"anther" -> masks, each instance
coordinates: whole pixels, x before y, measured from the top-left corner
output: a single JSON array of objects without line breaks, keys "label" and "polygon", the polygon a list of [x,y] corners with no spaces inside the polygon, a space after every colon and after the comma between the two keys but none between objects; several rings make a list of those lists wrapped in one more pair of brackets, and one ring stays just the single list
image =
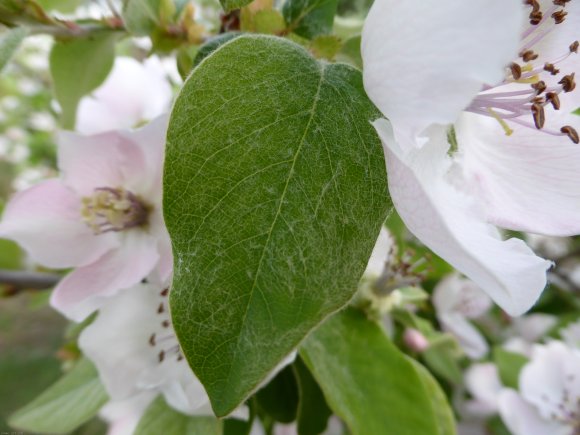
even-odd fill
[{"label": "anther", "polygon": [[554,64],[548,63],[547,62],[544,66],[544,70],[550,73],[554,76],[558,74],[560,71],[560,70],[556,68]]},{"label": "anther", "polygon": [[156,344],[156,334],[154,333],[150,336],[149,340],[149,344],[152,346],[155,346]]},{"label": "anther", "polygon": [[538,58],[540,56],[533,51],[534,50],[528,49],[521,53],[520,54],[520,58],[521,56],[524,62],[529,62]]},{"label": "anther", "polygon": [[159,305],[158,310],[157,308],[157,313],[160,314],[164,312],[164,304],[161,302]]},{"label": "anther", "polygon": [[525,0],[525,4],[532,6],[533,11],[536,12],[540,10],[540,5],[537,0]]},{"label": "anther", "polygon": [[540,96],[535,96],[531,101],[532,104],[536,104],[545,105],[543,104],[547,101],[544,98]]},{"label": "anther", "polygon": [[184,358],[182,354],[179,354],[177,358],[177,361],[182,361]]},{"label": "anther", "polygon": [[522,69],[520,65],[514,62],[512,64],[511,62],[510,68],[512,75],[515,80],[519,80],[521,78],[522,74]]},{"label": "anther", "polygon": [[567,12],[563,10],[560,10],[555,12],[551,15],[553,19],[554,18],[556,24],[560,24],[563,22],[564,22],[566,15],[567,17]]},{"label": "anther", "polygon": [[165,357],[165,353],[164,351],[160,351],[158,355],[158,359],[160,363],[163,362],[163,361]]},{"label": "anther", "polygon": [[579,41],[575,41],[570,45],[569,49],[571,53],[578,53],[579,45],[580,45]]},{"label": "anther", "polygon": [[572,127],[570,126],[563,126],[560,131],[565,134],[571,139],[573,143],[578,144],[580,143],[580,138],[577,131]]},{"label": "anther", "polygon": [[162,297],[166,297],[168,295],[169,289],[170,288],[167,288],[163,289],[160,293],[160,294]]},{"label": "anther", "polygon": [[164,328],[168,328],[170,326],[170,322],[168,320],[164,320],[161,324]]},{"label": "anther", "polygon": [[560,100],[558,94],[554,92],[548,92],[546,95],[546,101],[550,103],[553,107],[555,110],[559,110],[561,106],[560,104]]},{"label": "anther", "polygon": [[553,0],[553,4],[557,6],[563,6],[563,7],[571,0]]},{"label": "anther", "polygon": [[540,104],[536,103],[532,105],[531,109],[533,116],[534,122],[537,129],[542,129],[545,123],[545,114],[543,106]]},{"label": "anther", "polygon": [[531,87],[536,91],[537,95],[539,95],[543,93],[547,88],[547,86],[545,82],[543,81],[539,81],[539,82],[532,84]]},{"label": "anther", "polygon": [[557,84],[561,84],[563,89],[566,93],[570,92],[574,90],[576,86],[575,81],[575,73],[573,73],[563,77]]},{"label": "anther", "polygon": [[533,25],[537,25],[541,22],[543,18],[543,14],[542,12],[538,10],[539,11],[532,11],[529,16],[530,20],[530,23]]}]

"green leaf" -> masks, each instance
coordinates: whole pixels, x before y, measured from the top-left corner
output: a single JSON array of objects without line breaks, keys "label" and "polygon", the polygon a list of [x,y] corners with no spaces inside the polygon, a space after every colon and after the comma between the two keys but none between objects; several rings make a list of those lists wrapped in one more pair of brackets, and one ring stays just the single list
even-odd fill
[{"label": "green leaf", "polygon": [[191,73],[175,103],[168,132],[164,180],[164,218],[172,238],[175,268],[170,302],[175,328],[185,356],[207,391],[217,416],[226,415],[243,402],[314,327],[351,300],[390,205],[386,185],[382,147],[369,121],[380,116],[363,91],[361,72],[345,65],[317,63],[302,47],[281,38],[254,35],[240,37],[220,47]]},{"label": "green leaf", "polygon": [[327,428],[328,418],[333,414],[327,404],[322,391],[301,358],[297,358],[293,366],[294,372],[298,383],[299,397],[299,404],[297,416],[297,429],[299,435],[319,435]]},{"label": "green leaf", "polygon": [[74,13],[79,5],[81,0],[36,0],[37,3],[42,6],[45,10],[50,11],[56,11],[64,13]]},{"label": "green leaf", "polygon": [[257,401],[261,408],[275,420],[284,423],[289,423],[295,420],[298,406],[298,389],[295,377],[291,366],[287,366],[279,373],[275,377],[268,385],[258,391],[256,395]]},{"label": "green leaf", "polygon": [[189,416],[178,412],[167,405],[163,397],[160,396],[148,407],[135,430],[134,435],[222,435],[222,429],[223,425],[222,421],[210,416]]},{"label": "green leaf", "polygon": [[218,35],[210,39],[205,43],[201,46],[195,57],[193,61],[193,67],[197,66],[200,62],[224,44],[229,41],[238,37],[243,34],[239,32],[228,32],[223,34]]},{"label": "green leaf", "polygon": [[276,34],[280,34],[286,30],[286,24],[284,18],[281,13],[277,10],[273,9],[266,9],[257,11],[253,18],[253,22],[255,27],[255,31],[259,33],[270,34],[274,35]]},{"label": "green leaf", "polygon": [[454,435],[457,433],[455,419],[453,413],[446,396],[438,383],[427,369],[415,360],[408,358],[410,359],[422,380],[428,396],[431,400],[432,408],[437,420],[437,424],[439,431],[439,435]]},{"label": "green leaf", "polygon": [[334,18],[337,8],[338,0],[286,0],[283,6],[282,12],[290,30],[300,36],[311,39],[319,35],[330,34],[332,30]]},{"label": "green leaf", "polygon": [[342,45],[342,41],[337,37],[333,35],[320,35],[313,39],[310,48],[315,57],[329,60],[333,61],[340,50]]},{"label": "green leaf", "polygon": [[357,35],[346,40],[337,56],[337,60],[349,63],[358,68],[362,70],[362,60],[360,44],[361,44],[361,36]]},{"label": "green leaf", "polygon": [[363,313],[350,308],[328,319],[318,330],[309,336],[300,349],[300,354],[324,393],[328,403],[335,413],[347,424],[353,435],[385,434],[408,435],[440,435],[438,417],[435,413],[425,382],[412,363],[391,343],[380,326],[366,318]]},{"label": "green leaf", "polygon": [[22,252],[18,244],[10,240],[0,239],[0,269],[4,269],[15,270],[19,269],[22,265]]},{"label": "green leaf", "polygon": [[77,106],[81,98],[97,88],[107,77],[113,65],[115,53],[115,43],[118,35],[108,32],[91,37],[57,42],[50,53],[50,70],[54,83],[55,93],[62,110],[62,127],[70,129],[74,128]]},{"label": "green leaf", "polygon": [[143,36],[150,35],[153,31],[160,23],[160,18],[161,0],[126,0],[123,7],[122,14],[126,28],[134,35]]},{"label": "green leaf", "polygon": [[5,67],[8,62],[12,57],[19,46],[28,34],[28,30],[22,27],[19,27],[0,33],[0,72]]},{"label": "green leaf", "polygon": [[453,384],[457,385],[461,384],[463,377],[463,373],[459,364],[459,359],[460,351],[456,339],[448,335],[443,335],[435,341],[430,343],[430,346],[421,355],[425,363],[436,375],[440,376]]},{"label": "green leaf", "polygon": [[500,347],[495,347],[493,351],[493,358],[498,370],[501,381],[507,387],[517,389],[519,388],[519,376],[521,369],[530,361],[527,357],[521,354],[508,351]]},{"label": "green leaf", "polygon": [[95,416],[108,399],[106,392],[100,382],[97,371],[88,360],[81,360],[72,370],[33,401],[13,414],[9,420],[9,425],[22,430],[51,434],[64,434],[72,431]]},{"label": "green leaf", "polygon": [[239,9],[249,4],[255,0],[220,0],[220,3],[225,12],[229,12],[235,9]]}]

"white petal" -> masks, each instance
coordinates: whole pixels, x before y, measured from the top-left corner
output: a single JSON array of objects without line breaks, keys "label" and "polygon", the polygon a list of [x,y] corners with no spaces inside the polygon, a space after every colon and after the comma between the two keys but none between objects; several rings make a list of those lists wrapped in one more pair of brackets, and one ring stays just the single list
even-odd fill
[{"label": "white petal", "polygon": [[444,129],[435,129],[431,140],[421,150],[405,154],[394,140],[390,124],[385,120],[379,120],[374,123],[386,149],[386,158],[390,192],[395,206],[408,229],[437,254],[471,279],[499,305],[511,315],[520,315],[532,306],[546,285],[546,270],[550,267],[550,263],[534,255],[524,242],[517,239],[501,240],[498,231],[486,222],[474,199],[460,192],[446,180],[450,167],[447,151],[446,134]]},{"label": "white petal", "polygon": [[560,330],[560,335],[564,341],[567,345],[573,348],[580,349],[580,320],[577,321],[566,326],[564,329]]},{"label": "white petal", "polygon": [[506,389],[500,393],[499,402],[499,408],[502,419],[513,435],[569,435],[570,428],[555,422],[545,420],[541,418],[532,405],[523,400],[514,390]]},{"label": "white petal", "polygon": [[138,283],[150,273],[160,259],[157,250],[157,240],[138,228],[125,235],[119,248],[112,250],[103,256],[97,261],[89,265],[75,269],[64,278],[55,289],[51,297],[51,305],[66,316],[75,321],[81,321],[101,306],[107,299],[115,295],[118,291],[132,286]]},{"label": "white petal", "polygon": [[81,215],[81,201],[77,194],[63,184],[61,180],[53,179],[41,183],[15,195],[6,206],[0,226],[0,236],[14,240],[20,244],[34,260],[45,266],[55,268],[65,268],[77,266],[83,266],[99,259],[102,255],[118,246],[118,241],[113,234],[94,235],[92,231],[83,221]]},{"label": "white petal", "polygon": [[513,322],[513,331],[515,335],[524,339],[531,343],[537,341],[545,335],[551,328],[555,326],[558,320],[556,316],[540,313],[536,313],[514,319]]},{"label": "white petal", "polygon": [[465,372],[465,381],[466,387],[472,396],[485,406],[489,412],[488,415],[497,412],[499,394],[503,387],[499,377],[497,366],[492,363],[482,363],[480,364],[474,364]]},{"label": "white petal", "polygon": [[106,435],[132,435],[145,411],[154,399],[157,394],[150,392],[144,392],[128,398],[129,399],[108,402],[99,412],[99,416],[109,423],[109,428]]},{"label": "white petal", "polygon": [[485,293],[472,281],[462,277],[457,274],[451,274],[438,283],[433,292],[433,302],[438,313],[456,312],[468,318],[475,318],[479,317],[488,311],[492,306],[492,302],[489,296]]},{"label": "white petal", "polygon": [[168,110],[172,97],[172,91],[164,70],[158,58],[152,57],[142,64],[133,58],[121,57],[116,58],[114,66],[106,81],[90,96],[83,98],[80,103],[77,115],[77,130],[86,134],[92,134],[112,130],[132,128],[141,123],[152,119]]},{"label": "white petal", "polygon": [[447,124],[454,122],[459,114],[471,101],[480,90],[483,84],[493,84],[502,80],[507,65],[517,56],[523,12],[520,0],[442,0],[426,2],[422,0],[376,0],[370,10],[363,29],[361,50],[364,66],[363,73],[364,85],[368,95],[386,117],[394,124],[396,138],[402,142],[419,135],[426,127],[434,123]]},{"label": "white petal", "polygon": [[[516,128],[514,134],[508,137],[497,122],[490,118],[472,114],[464,114],[456,126],[456,130],[464,171],[470,189],[484,201],[487,218],[498,226],[509,229],[559,236],[573,235],[580,233],[580,148],[566,137],[549,135],[530,128]],[[580,118],[570,116],[562,118],[561,126]],[[556,113],[551,113],[552,118],[556,117]]]},{"label": "white petal", "polygon": [[483,336],[481,334],[467,319],[458,313],[446,313],[438,316],[444,330],[455,336],[467,356],[473,359],[479,359],[485,356],[489,352],[489,347]]},{"label": "white petal", "polygon": [[[65,183],[80,195],[85,196],[91,195],[94,189],[99,187],[128,188],[138,184],[139,180],[143,182],[149,178],[144,154],[139,145],[126,139],[120,132],[111,132],[88,136],[63,131],[59,133],[58,144],[58,165],[63,173]],[[162,165],[161,161],[157,164]]]},{"label": "white petal", "polygon": [[564,411],[561,407],[565,397],[569,397],[575,408],[577,402],[580,398],[580,352],[569,348],[560,342],[552,342],[544,346],[535,346],[532,361],[523,368],[520,374],[519,385],[522,396],[526,401],[534,405],[542,416],[547,419],[554,415],[564,416]]},{"label": "white petal", "polygon": [[382,228],[372,253],[363,276],[368,277],[376,277],[381,275],[389,258],[392,255],[392,251],[394,247],[394,241],[392,236],[386,228]]}]

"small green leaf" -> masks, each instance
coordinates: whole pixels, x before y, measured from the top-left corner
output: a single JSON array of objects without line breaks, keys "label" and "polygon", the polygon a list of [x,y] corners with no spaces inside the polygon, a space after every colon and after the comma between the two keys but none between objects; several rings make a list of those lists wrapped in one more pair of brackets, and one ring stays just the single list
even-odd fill
[{"label": "small green leaf", "polygon": [[80,3],[80,0],[35,0],[40,5],[47,11],[57,11],[63,13],[74,13]]},{"label": "small green leaf", "polygon": [[454,435],[457,433],[454,415],[446,396],[438,383],[427,369],[415,360],[408,358],[410,359],[422,380],[428,396],[431,400],[432,408],[437,420],[437,425],[439,429],[439,435]]},{"label": "small green leaf", "polygon": [[126,28],[133,34],[139,36],[145,36],[150,35],[153,31],[160,23],[161,0],[126,0],[123,7],[122,14]]},{"label": "small green leaf", "polygon": [[106,392],[100,382],[97,371],[88,360],[80,360],[72,370],[33,401],[13,414],[9,420],[9,425],[22,430],[51,434],[64,434],[72,431],[95,416],[108,399]]},{"label": "small green leaf", "polygon": [[334,60],[341,48],[342,44],[341,39],[333,35],[319,35],[313,39],[310,47],[311,51],[316,58],[331,60]]},{"label": "small green leaf", "polygon": [[19,269],[22,265],[22,252],[19,246],[13,241],[4,239],[0,239],[0,269],[4,269],[15,270]]},{"label": "small green leaf", "polygon": [[50,53],[50,69],[54,83],[55,93],[62,110],[62,127],[70,129],[74,128],[75,123],[77,106],[81,98],[97,88],[107,77],[113,65],[115,53],[115,43],[118,35],[108,32],[91,37],[57,42]]},{"label": "small green leaf", "polygon": [[257,12],[253,17],[253,23],[255,27],[255,31],[258,33],[270,34],[274,35],[282,33],[286,28],[286,24],[282,15],[278,10],[272,9],[267,10],[261,10]]},{"label": "small green leaf", "polygon": [[170,303],[176,332],[187,360],[207,391],[217,416],[227,415],[247,398],[308,333],[332,313],[344,306],[352,298],[390,206],[386,185],[382,147],[369,121],[380,116],[364,92],[360,72],[346,65],[319,63],[301,47],[281,38],[257,35],[239,37],[222,46],[193,70],[175,104],[169,125],[164,179],[164,215],[173,243],[175,269]]},{"label": "small green leaf", "polygon": [[211,416],[189,416],[181,413],[169,407],[161,395],[148,407],[135,430],[134,435],[222,435],[223,422]]},{"label": "small green leaf", "polygon": [[293,366],[294,372],[298,383],[299,397],[299,404],[297,416],[297,429],[299,435],[319,435],[327,428],[328,420],[332,413],[326,402],[322,391],[301,358],[297,358]]},{"label": "small green leaf", "polygon": [[337,59],[348,63],[362,70],[362,60],[360,44],[361,44],[361,36],[357,35],[346,40],[343,45],[340,51],[337,55]]},{"label": "small green leaf", "polygon": [[431,386],[427,388],[424,380],[413,365],[389,340],[380,326],[366,318],[363,313],[350,308],[329,319],[307,338],[300,349],[300,354],[324,393],[330,407],[348,426],[353,435],[385,434],[408,435],[441,435],[439,428],[439,418],[436,414],[431,401]]},{"label": "small green leaf", "polygon": [[498,370],[501,381],[507,387],[517,389],[519,388],[519,375],[522,368],[530,361],[527,357],[521,354],[508,351],[500,347],[495,347],[493,351],[493,358]]},{"label": "small green leaf", "polygon": [[298,406],[298,389],[295,377],[291,367],[287,366],[267,385],[258,391],[256,395],[257,401],[261,408],[275,420],[284,423],[289,423],[295,420]]},{"label": "small green leaf", "polygon": [[282,11],[289,29],[300,36],[311,39],[319,35],[331,34],[335,15],[337,10],[338,0],[285,0]]},{"label": "small green leaf", "polygon": [[8,62],[12,57],[19,46],[28,34],[28,30],[23,27],[19,27],[0,33],[0,72],[5,67]]},{"label": "small green leaf", "polygon": [[200,62],[224,44],[229,41],[238,37],[243,34],[239,32],[226,32],[228,33],[221,34],[210,39],[205,43],[201,46],[195,57],[193,61],[193,67],[197,66]]},{"label": "small green leaf", "polygon": [[220,3],[225,12],[229,12],[235,9],[239,9],[249,4],[255,0],[220,0]]},{"label": "small green leaf", "polygon": [[432,372],[439,376],[456,385],[461,384],[463,377],[463,373],[459,364],[459,350],[457,342],[454,338],[448,335],[441,335],[438,339],[430,344],[429,348],[422,352],[421,357]]}]

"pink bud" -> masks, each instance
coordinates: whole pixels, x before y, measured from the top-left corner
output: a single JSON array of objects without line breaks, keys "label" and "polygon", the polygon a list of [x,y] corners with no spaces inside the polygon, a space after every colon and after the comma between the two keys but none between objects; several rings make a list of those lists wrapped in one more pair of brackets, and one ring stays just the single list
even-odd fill
[{"label": "pink bud", "polygon": [[429,346],[429,342],[423,334],[419,331],[415,329],[411,328],[407,328],[404,333],[403,339],[407,347],[414,351],[418,352],[422,352],[426,350]]}]

